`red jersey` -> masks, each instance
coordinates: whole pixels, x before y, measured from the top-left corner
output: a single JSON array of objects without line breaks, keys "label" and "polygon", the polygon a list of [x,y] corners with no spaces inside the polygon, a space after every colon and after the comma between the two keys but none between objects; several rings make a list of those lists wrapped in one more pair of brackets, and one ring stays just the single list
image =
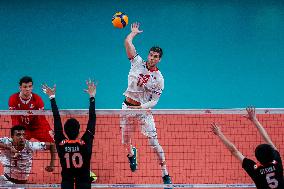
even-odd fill
[{"label": "red jersey", "polygon": [[[20,97],[20,93],[19,92],[10,96],[9,101],[9,109],[12,110],[42,110],[44,109],[44,105],[43,101],[40,96],[36,95],[38,94],[32,93],[32,94],[31,98],[27,99],[23,99]],[[38,115],[25,115],[27,116],[22,115],[19,115],[15,116],[11,116],[12,120],[12,125],[17,125],[19,124],[24,126],[29,130],[33,130],[37,129],[42,125],[49,125],[45,117],[46,116]]]}]

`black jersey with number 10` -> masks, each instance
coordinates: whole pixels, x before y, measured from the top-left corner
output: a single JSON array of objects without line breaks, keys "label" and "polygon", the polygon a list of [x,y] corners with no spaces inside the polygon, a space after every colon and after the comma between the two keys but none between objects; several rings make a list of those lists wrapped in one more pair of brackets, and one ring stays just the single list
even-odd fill
[{"label": "black jersey with number 10", "polygon": [[81,139],[71,140],[67,139],[63,133],[63,129],[61,120],[57,105],[55,99],[51,99],[51,103],[54,119],[54,131],[55,135],[54,139],[60,160],[60,162],[62,169],[62,177],[66,177],[68,175],[72,176],[81,175],[81,176],[85,175],[89,175],[90,169],[90,161],[92,153],[92,145],[94,137],[95,131],[96,120],[95,107],[95,101],[94,97],[91,97],[90,100],[89,114],[89,118],[86,130]]}]

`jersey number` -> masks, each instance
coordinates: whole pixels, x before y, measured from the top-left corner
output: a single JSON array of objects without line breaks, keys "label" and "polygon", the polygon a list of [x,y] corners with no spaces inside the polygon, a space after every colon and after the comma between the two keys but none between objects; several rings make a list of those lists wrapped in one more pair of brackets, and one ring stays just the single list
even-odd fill
[{"label": "jersey number", "polygon": [[[81,154],[79,153],[74,153],[71,158],[72,159],[71,161],[74,167],[77,168],[81,168],[83,164],[83,159]],[[70,165],[70,153],[65,153],[64,157],[66,160],[66,164],[67,168],[68,168],[72,167]]]},{"label": "jersey number", "polygon": [[267,173],[266,178],[267,182],[269,187],[273,189],[273,188],[277,188],[278,186],[278,181],[274,178],[273,178],[275,175],[275,173],[273,172],[268,174]]},{"label": "jersey number", "polygon": [[142,86],[146,85],[146,84],[148,81],[150,77],[150,75],[147,75],[139,74],[137,85],[138,86],[142,87]]},{"label": "jersey number", "polygon": [[30,118],[27,116],[21,116],[22,123],[29,125],[30,123]]}]

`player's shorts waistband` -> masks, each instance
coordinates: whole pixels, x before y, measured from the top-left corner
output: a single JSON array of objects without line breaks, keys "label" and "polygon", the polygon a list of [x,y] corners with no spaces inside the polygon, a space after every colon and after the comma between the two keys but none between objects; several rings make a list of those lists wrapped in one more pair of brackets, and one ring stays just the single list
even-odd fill
[{"label": "player's shorts waistband", "polygon": [[140,106],[136,104],[136,105],[129,102],[125,99],[124,102],[127,106]]},{"label": "player's shorts waistband", "polygon": [[27,183],[27,180],[20,180],[9,177],[5,172],[4,175],[9,181],[10,181],[16,184],[23,184]]}]

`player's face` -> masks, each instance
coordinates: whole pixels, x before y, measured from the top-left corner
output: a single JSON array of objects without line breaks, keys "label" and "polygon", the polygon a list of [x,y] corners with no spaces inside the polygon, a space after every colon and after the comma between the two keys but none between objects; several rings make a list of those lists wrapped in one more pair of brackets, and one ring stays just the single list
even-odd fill
[{"label": "player's face", "polygon": [[12,137],[13,141],[13,145],[18,146],[20,148],[24,148],[25,144],[25,139],[26,141],[25,136],[25,130],[15,130],[13,135]]},{"label": "player's face", "polygon": [[20,90],[23,96],[26,97],[30,97],[31,94],[33,89],[33,83],[31,82],[27,82],[29,83],[22,83],[21,87],[20,85]]},{"label": "player's face", "polygon": [[148,55],[148,66],[151,67],[155,67],[158,62],[160,62],[161,58],[160,60],[160,54],[158,52],[150,51]]}]

